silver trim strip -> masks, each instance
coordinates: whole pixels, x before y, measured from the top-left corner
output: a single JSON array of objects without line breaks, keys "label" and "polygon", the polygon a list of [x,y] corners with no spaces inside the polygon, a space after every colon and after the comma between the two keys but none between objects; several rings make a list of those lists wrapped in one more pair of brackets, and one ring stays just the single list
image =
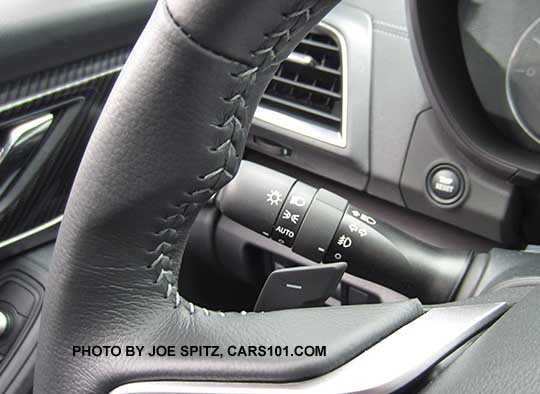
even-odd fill
[{"label": "silver trim strip", "polygon": [[340,147],[344,147],[346,139],[342,138],[342,133],[337,133],[314,123],[307,122],[303,119],[270,109],[264,106],[264,104],[260,104],[257,108],[255,113],[258,120],[257,125],[261,125],[263,128],[262,122],[268,123],[311,138]]},{"label": "silver trim strip", "polygon": [[0,249],[1,249],[30,237],[40,232],[44,231],[53,227],[56,225],[60,224],[63,219],[63,215],[61,215],[41,225],[20,234],[16,236],[0,242]]},{"label": "silver trim strip", "polygon": [[340,31],[327,23],[321,22],[317,26],[328,32],[337,39],[340,51],[342,72],[341,79],[342,110],[341,123],[341,129],[339,133],[301,118],[288,115],[284,113],[270,109],[261,104],[256,109],[253,122],[260,127],[266,127],[266,124],[277,126],[283,129],[309,137],[335,146],[343,148],[347,146],[347,136],[348,124],[347,120],[348,108],[348,52],[346,42],[344,37]]},{"label": "silver trim strip", "polygon": [[53,114],[48,113],[28,121],[13,128],[7,132],[7,137],[6,142],[0,149],[0,167],[12,150],[14,148],[23,144],[34,137],[48,130],[54,119]]},{"label": "silver trim strip", "polygon": [[10,320],[9,316],[5,313],[1,311],[0,312],[0,336],[4,335],[9,329],[10,327]]},{"label": "silver trim strip", "polygon": [[109,394],[193,394],[197,393],[218,394],[236,393],[241,394],[313,393],[328,394],[362,393],[379,394],[391,393],[407,384],[427,370],[505,312],[508,307],[505,303],[486,304],[435,308],[403,327],[382,341],[343,366],[320,377],[304,381],[289,383],[180,382],[166,381],[131,383],[116,388]]}]

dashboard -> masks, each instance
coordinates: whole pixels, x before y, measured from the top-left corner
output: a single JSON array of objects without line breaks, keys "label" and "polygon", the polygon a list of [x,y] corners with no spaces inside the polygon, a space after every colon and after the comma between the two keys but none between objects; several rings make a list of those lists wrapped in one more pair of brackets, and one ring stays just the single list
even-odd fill
[{"label": "dashboard", "polygon": [[538,114],[538,80],[537,75],[540,41],[538,37],[540,32],[539,7],[538,3],[533,1],[522,1],[519,7],[510,7],[508,3],[502,1],[479,4],[473,1],[461,1],[459,9],[460,26],[466,62],[475,88],[484,107],[500,130],[527,148],[534,150],[540,149]]},{"label": "dashboard", "polygon": [[[519,86],[530,86],[517,79],[499,80],[505,95],[489,91],[482,95],[481,86],[499,86],[487,78],[490,74],[471,52],[468,38],[470,29],[476,33],[474,22],[481,17],[476,2],[446,2],[455,16],[453,29],[460,34],[452,45],[462,56],[451,63],[446,58],[445,69],[433,64],[429,70],[422,61],[430,31],[422,32],[422,26],[413,24],[415,9],[437,11],[436,3],[412,2],[395,2],[375,7],[372,2],[344,1],[326,18],[319,32],[331,40],[340,53],[342,86],[337,114],[341,116],[338,131],[329,129],[311,113],[306,115],[296,111],[302,92],[296,87],[288,97],[280,97],[280,106],[269,110],[266,105],[275,103],[279,88],[287,89],[287,81],[279,72],[290,71],[287,62],[282,66],[256,114],[249,145],[253,149],[299,167],[339,181],[360,191],[446,222],[504,244],[518,244],[521,232],[519,225],[521,204],[516,182],[508,181],[513,177],[534,177],[538,160],[535,144],[524,122],[534,122],[536,100],[528,100]],[[433,87],[440,88],[440,101],[450,111],[464,111],[462,102],[446,103],[452,98],[430,76],[444,73],[445,83],[452,84],[455,74],[451,68],[462,67],[464,71],[463,83],[474,84],[475,91],[467,91],[470,100],[479,97],[490,101],[502,100],[504,105],[481,101],[476,116],[490,117],[481,128],[460,128],[463,139],[444,122],[445,117],[433,94]],[[506,155],[516,157],[516,165],[504,174],[484,162],[489,161],[507,163]],[[486,152],[481,155],[469,151],[489,148],[499,138],[507,138],[510,143],[502,142],[506,153]],[[524,55],[510,57],[511,52],[505,62],[515,69]],[[476,133],[491,143],[471,141]],[[506,108],[505,116],[492,110],[493,106]],[[292,80],[298,77],[298,69],[287,75]],[[440,34],[450,35],[447,22]],[[301,46],[299,50],[309,54],[309,49]],[[500,32],[509,43],[513,39]],[[497,37],[484,32],[496,42]],[[310,101],[300,105],[315,106]],[[512,44],[518,45],[519,35]],[[485,129],[491,126],[491,134]],[[493,29],[500,24],[492,23]]]}]

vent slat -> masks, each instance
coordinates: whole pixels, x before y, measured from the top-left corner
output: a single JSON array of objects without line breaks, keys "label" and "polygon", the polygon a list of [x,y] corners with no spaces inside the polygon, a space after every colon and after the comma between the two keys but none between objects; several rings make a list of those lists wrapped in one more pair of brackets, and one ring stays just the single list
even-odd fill
[{"label": "vent slat", "polygon": [[315,65],[314,68],[319,71],[326,73],[329,73],[337,76],[341,76],[341,72],[342,71],[331,68],[320,65]]},{"label": "vent slat", "polygon": [[[311,64],[306,64],[306,66],[308,66],[318,71],[325,73],[329,73],[337,76],[341,76],[341,71],[338,69],[329,68],[319,64],[309,65]],[[291,62],[289,63],[299,64],[299,62],[288,58],[284,61],[287,62]]]},{"label": "vent slat", "polygon": [[269,100],[276,103],[294,108],[307,113],[325,118],[326,119],[335,122],[341,122],[341,118],[334,115],[323,112],[307,106],[292,102],[272,96],[264,94],[263,99]]},{"label": "vent slat", "polygon": [[302,44],[308,45],[327,50],[340,53],[339,52],[339,48],[336,44],[336,46],[327,44],[322,42],[318,42],[311,39],[306,38],[301,41]]},{"label": "vent slat", "polygon": [[316,86],[310,85],[300,82],[277,76],[272,79],[275,81],[287,84],[304,89],[321,94],[326,95],[339,99],[341,99],[341,94],[332,91],[327,89],[320,88]]},{"label": "vent slat", "polygon": [[341,132],[342,110],[342,77],[340,49],[336,39],[327,31],[317,28],[314,32],[310,33],[297,47],[288,59],[281,64],[263,96],[261,103],[275,110],[293,115],[310,123],[316,123],[332,131]]}]

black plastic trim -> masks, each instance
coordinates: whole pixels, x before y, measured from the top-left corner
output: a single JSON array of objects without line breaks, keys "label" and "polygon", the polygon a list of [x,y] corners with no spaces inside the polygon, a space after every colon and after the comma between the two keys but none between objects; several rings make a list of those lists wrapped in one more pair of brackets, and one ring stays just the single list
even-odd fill
[{"label": "black plastic trim", "polygon": [[44,1],[38,0],[18,0],[0,2],[0,82],[8,81],[38,71],[57,66],[99,53],[132,44],[140,34],[154,7],[156,0],[93,0],[75,1],[53,0]]}]

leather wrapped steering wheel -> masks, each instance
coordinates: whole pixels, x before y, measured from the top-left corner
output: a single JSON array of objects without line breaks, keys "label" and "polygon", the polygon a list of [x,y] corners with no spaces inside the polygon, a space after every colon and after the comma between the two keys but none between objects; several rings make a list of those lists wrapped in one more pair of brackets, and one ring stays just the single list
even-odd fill
[{"label": "leather wrapped steering wheel", "polygon": [[[106,393],[123,383],[158,379],[189,380],[281,382],[300,380],[323,374],[341,365],[421,313],[418,301],[360,307],[318,308],[267,313],[219,313],[194,305],[178,293],[177,276],[191,225],[200,209],[217,191],[234,177],[243,153],[250,122],[261,95],[279,64],[309,31],[337,2],[325,0],[160,0],[148,24],[136,45],[109,98],[90,141],[72,190],[57,243],[42,319],[34,393]],[[200,356],[172,358],[73,356],[73,346],[217,345],[314,344],[328,346],[325,358],[217,358]]]},{"label": "leather wrapped steering wheel", "polygon": [[[178,292],[178,273],[191,226],[203,205],[234,177],[241,160],[252,116],[263,92],[277,68],[315,24],[338,2],[333,0],[160,0],[147,26],[136,45],[111,94],[96,127],[75,180],[57,242],[41,322],[34,393],[108,393],[127,383],[164,380],[195,382],[247,382],[268,383],[297,382],[327,374],[345,364],[392,333],[422,315],[423,309],[417,300],[386,304],[300,309],[260,313],[214,312],[191,303]],[[510,386],[515,393],[538,391],[538,336],[540,291],[533,291],[496,322],[427,388],[427,392],[507,392]],[[201,353],[185,357],[152,357],[147,352],[154,346],[280,346],[315,345],[326,346],[326,357],[215,357]],[[104,349],[108,346],[144,346],[146,351],[139,357],[112,354],[74,353],[74,347]]]}]

